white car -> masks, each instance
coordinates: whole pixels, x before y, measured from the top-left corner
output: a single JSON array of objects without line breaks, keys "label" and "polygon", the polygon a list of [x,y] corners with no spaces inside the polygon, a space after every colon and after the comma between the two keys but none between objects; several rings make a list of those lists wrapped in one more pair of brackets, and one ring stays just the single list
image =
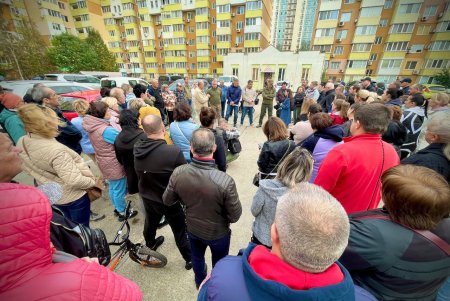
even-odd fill
[{"label": "white car", "polygon": [[44,80],[50,81],[71,82],[76,82],[88,87],[90,87],[96,89],[100,89],[100,80],[97,78],[91,75],[77,74],[45,74],[44,76]]},{"label": "white car", "polygon": [[219,84],[222,79],[224,81],[224,85],[228,87],[231,86],[232,83],[234,79],[239,79],[235,76],[231,75],[223,75],[218,78],[218,80]]},{"label": "white car", "polygon": [[143,84],[146,86],[149,86],[149,83],[143,79],[130,77],[106,77],[108,78],[103,78],[100,80],[101,86],[102,87],[112,88],[116,87],[120,87],[124,84],[128,84],[133,87],[138,83]]},{"label": "white car", "polygon": [[55,91],[58,94],[69,93],[90,90],[96,90],[96,89],[73,82],[44,81],[42,80],[20,80],[16,81],[4,81],[0,82],[0,86],[5,89],[24,98],[25,94],[30,94],[34,84],[41,83]]}]

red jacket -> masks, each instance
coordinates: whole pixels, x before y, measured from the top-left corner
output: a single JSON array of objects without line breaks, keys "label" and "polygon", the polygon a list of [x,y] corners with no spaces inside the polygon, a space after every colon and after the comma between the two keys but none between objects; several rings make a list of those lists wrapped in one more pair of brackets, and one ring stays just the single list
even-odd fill
[{"label": "red jacket", "polygon": [[381,170],[384,171],[399,164],[399,158],[394,148],[389,144],[381,141],[381,135],[371,134],[365,134],[343,139],[345,143],[333,148],[323,160],[314,183],[322,187],[333,195],[343,206],[348,214],[360,211],[364,211],[377,208],[381,198],[380,182]]},{"label": "red jacket", "polygon": [[85,300],[142,300],[142,294],[138,286],[129,280],[110,271],[106,268],[96,263],[89,263],[79,259],[66,263],[52,263],[52,257],[53,249],[50,245],[50,222],[52,214],[51,208],[45,195],[35,188],[18,184],[2,183],[0,187],[0,300],[28,301],[33,300],[68,300],[72,301]]}]

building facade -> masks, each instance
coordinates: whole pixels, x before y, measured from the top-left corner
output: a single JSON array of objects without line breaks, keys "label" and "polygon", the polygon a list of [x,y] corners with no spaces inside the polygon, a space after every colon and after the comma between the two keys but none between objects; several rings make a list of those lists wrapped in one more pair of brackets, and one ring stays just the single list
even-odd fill
[{"label": "building facade", "polygon": [[432,83],[433,75],[441,69],[450,68],[450,12],[449,1],[432,0],[332,0],[330,1],[320,1],[316,16],[316,22],[314,26],[314,36],[312,42],[312,50],[317,50],[326,54],[326,59],[324,67],[325,79],[343,80],[347,82],[360,79],[365,76],[370,76],[380,82],[392,82],[398,78],[409,77],[415,82],[424,83]]},{"label": "building facade", "polygon": [[253,80],[255,89],[259,89],[263,88],[265,80],[272,78],[274,82],[281,81],[288,81],[295,90],[301,84],[301,80],[305,79],[309,81],[320,81],[324,62],[325,54],[315,51],[302,51],[297,53],[284,51],[280,51],[272,46],[270,46],[260,52],[256,53],[230,53],[224,57],[224,74],[232,74],[238,76],[241,85],[243,85],[249,80]]},{"label": "building facade", "polygon": [[317,7],[317,0],[278,0],[274,2],[273,17],[271,37],[272,44],[278,49],[282,51],[290,51],[309,50],[313,26],[314,28],[315,15]]}]

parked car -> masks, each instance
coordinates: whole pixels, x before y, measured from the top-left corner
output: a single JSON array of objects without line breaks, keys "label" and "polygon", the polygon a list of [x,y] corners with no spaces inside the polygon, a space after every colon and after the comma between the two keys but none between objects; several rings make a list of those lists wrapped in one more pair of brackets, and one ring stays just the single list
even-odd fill
[{"label": "parked car", "polygon": [[444,86],[436,84],[423,84],[424,89],[423,90],[423,96],[427,99],[431,98],[431,97],[433,94],[441,92],[442,93],[448,93],[447,89]]},{"label": "parked car", "polygon": [[166,84],[169,85],[173,83],[175,81],[181,79],[183,79],[183,77],[178,75],[160,75],[158,79],[160,85]]},{"label": "parked car", "polygon": [[94,76],[81,74],[45,74],[44,76],[44,80],[55,81],[70,82],[74,82],[87,84],[91,86],[93,88],[99,89],[100,87],[100,80]]},{"label": "parked car", "polygon": [[228,87],[231,86],[232,83],[234,79],[239,79],[235,76],[231,75],[222,75],[224,76],[219,76],[218,80],[220,84],[221,79],[222,80],[224,81],[224,85]]},{"label": "parked car", "polygon": [[[169,90],[173,92],[177,89],[176,88],[177,83],[180,83],[184,85],[184,79],[179,79],[173,82],[173,83],[169,85]],[[191,79],[190,81],[189,79],[189,84],[192,88],[194,81],[203,80],[204,80],[205,84],[204,90],[205,92],[209,89],[210,85],[205,79]]]},{"label": "parked car", "polygon": [[94,90],[93,88],[80,83],[70,82],[47,81],[39,80],[21,80],[17,81],[5,81],[0,84],[3,88],[12,92],[22,97],[23,97],[27,94],[30,94],[34,84],[41,83],[50,88],[54,90],[57,94],[70,93],[74,92]]},{"label": "parked car", "polygon": [[69,120],[78,116],[73,107],[73,102],[78,99],[83,99],[90,103],[91,102],[101,99],[100,90],[87,90],[85,91],[80,91],[69,93],[60,94],[60,108],[63,112],[63,115]]},{"label": "parked car", "polygon": [[133,87],[138,83],[144,84],[144,85],[148,86],[149,84],[148,82],[144,80],[139,78],[127,77],[106,77],[108,78],[103,78],[100,80],[101,86],[102,87],[114,88],[115,87],[120,87],[124,84],[128,84],[132,86]]}]

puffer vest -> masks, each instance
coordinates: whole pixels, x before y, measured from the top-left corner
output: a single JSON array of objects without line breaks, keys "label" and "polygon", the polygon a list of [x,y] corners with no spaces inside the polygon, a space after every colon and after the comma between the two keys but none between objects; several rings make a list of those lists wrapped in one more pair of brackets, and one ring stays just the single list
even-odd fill
[{"label": "puffer vest", "polygon": [[86,115],[83,120],[83,126],[84,130],[88,133],[92,146],[94,147],[97,163],[105,179],[110,180],[116,180],[126,177],[125,172],[123,167],[118,161],[115,154],[114,145],[106,142],[103,138],[103,133],[110,125],[108,121],[88,115]]}]

